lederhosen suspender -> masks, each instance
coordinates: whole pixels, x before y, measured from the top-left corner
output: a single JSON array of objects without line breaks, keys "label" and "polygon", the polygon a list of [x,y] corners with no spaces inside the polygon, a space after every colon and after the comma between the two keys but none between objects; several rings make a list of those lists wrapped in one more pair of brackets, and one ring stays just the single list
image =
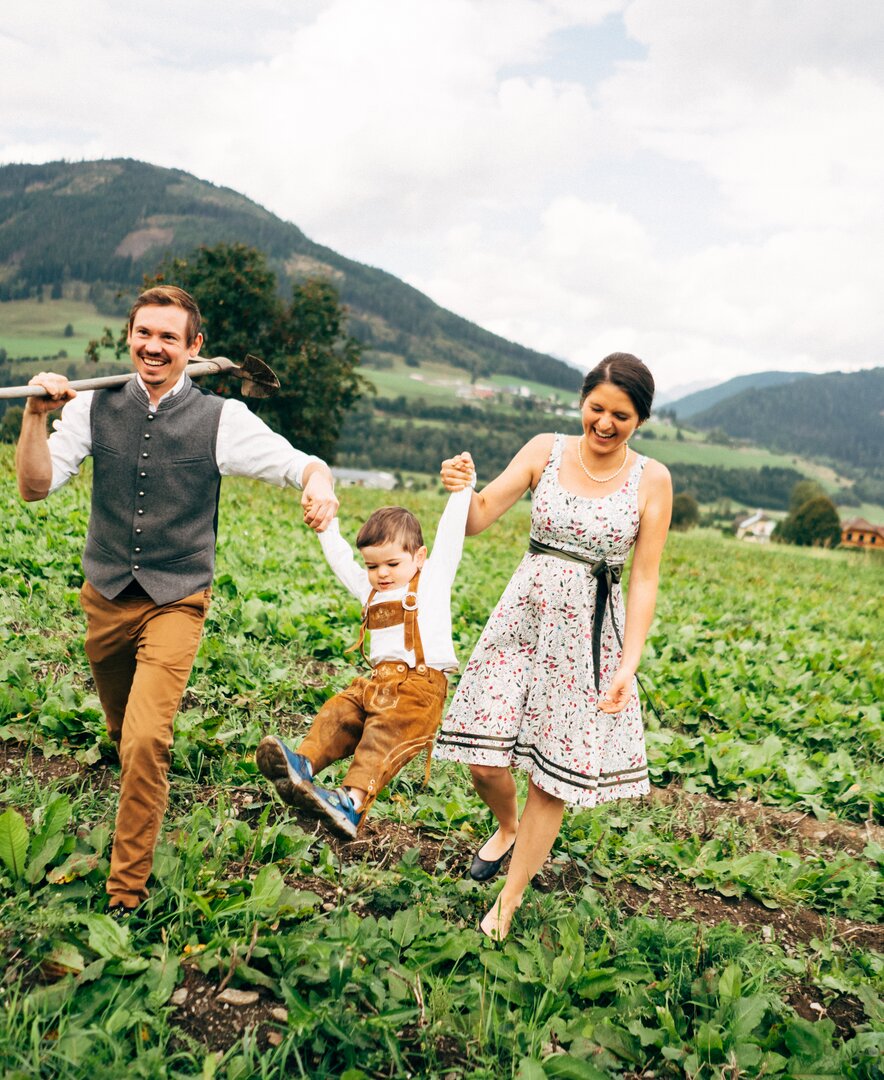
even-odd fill
[{"label": "lederhosen suspender", "polygon": [[419,569],[409,583],[407,592],[400,600],[383,602],[376,604],[371,603],[377,594],[376,588],[372,590],[363,608],[360,632],[357,642],[346,651],[358,648],[366,662],[369,662],[364,650],[365,632],[404,624],[404,646],[407,651],[413,651],[415,655],[415,668],[422,670],[425,666],[425,661],[417,615],[417,592],[420,575]]},{"label": "lederhosen suspender", "polygon": [[[409,583],[406,593],[400,600],[371,604],[378,591],[373,588],[363,608],[359,639],[347,651],[359,649],[364,659],[369,662],[364,650],[365,632],[404,624],[404,646],[407,651],[413,651],[415,655],[415,670],[422,673],[427,671],[417,616],[418,612],[417,593],[420,575],[419,569]],[[383,764],[388,767],[391,756],[394,763],[397,757],[411,758],[425,748],[427,756],[424,781],[425,788],[429,783],[431,767],[431,757],[435,735],[418,740],[402,745],[390,754]],[[360,825],[379,794],[379,790],[371,787],[361,808]]]}]

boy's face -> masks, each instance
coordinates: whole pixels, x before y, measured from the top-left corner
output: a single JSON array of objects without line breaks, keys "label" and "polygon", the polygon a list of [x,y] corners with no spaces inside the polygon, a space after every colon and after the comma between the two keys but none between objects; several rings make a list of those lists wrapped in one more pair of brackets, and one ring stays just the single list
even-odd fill
[{"label": "boy's face", "polygon": [[360,548],[371,586],[380,592],[391,591],[406,586],[416,573],[423,565],[427,555],[427,549],[424,545],[412,554],[405,550],[400,543],[394,541]]}]

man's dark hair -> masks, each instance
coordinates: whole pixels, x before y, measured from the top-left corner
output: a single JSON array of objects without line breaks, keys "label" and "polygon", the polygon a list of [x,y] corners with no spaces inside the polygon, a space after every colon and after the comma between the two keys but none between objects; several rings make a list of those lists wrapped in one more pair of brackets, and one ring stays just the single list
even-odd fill
[{"label": "man's dark hair", "polygon": [[186,334],[187,338],[186,345],[191,346],[201,331],[201,315],[196,302],[187,292],[176,286],[156,286],[141,293],[135,301],[129,313],[128,329],[131,334],[136,314],[140,308],[147,306],[175,306],[185,310],[187,317]]}]

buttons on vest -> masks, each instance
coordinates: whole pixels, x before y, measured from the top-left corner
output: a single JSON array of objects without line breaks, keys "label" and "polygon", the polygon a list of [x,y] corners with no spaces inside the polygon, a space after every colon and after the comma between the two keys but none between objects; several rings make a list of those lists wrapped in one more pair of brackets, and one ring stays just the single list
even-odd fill
[{"label": "buttons on vest", "polygon": [[[214,550],[214,520],[220,471],[213,455],[224,402],[214,397],[188,387],[164,405],[160,413],[151,410],[141,393],[98,394],[102,405],[90,414],[94,452],[92,513],[84,560],[89,580],[107,595],[114,595],[118,584],[141,579],[160,605],[205,587],[211,578]],[[162,483],[162,499],[158,494],[158,485]]]},{"label": "buttons on vest", "polygon": [[144,435],[144,439],[150,439],[150,433],[145,433]]}]

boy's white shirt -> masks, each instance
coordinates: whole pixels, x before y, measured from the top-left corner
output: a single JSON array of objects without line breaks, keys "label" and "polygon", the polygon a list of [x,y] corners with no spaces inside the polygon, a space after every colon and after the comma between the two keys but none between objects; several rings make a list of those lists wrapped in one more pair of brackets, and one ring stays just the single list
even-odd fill
[{"label": "boy's white shirt", "polygon": [[[452,639],[450,604],[451,587],[462,555],[466,524],[473,488],[468,488],[451,494],[439,522],[432,550],[421,571],[418,587],[418,625],[426,664],[442,671],[459,670]],[[327,529],[317,535],[329,565],[344,587],[364,605],[372,590],[366,570],[340,532],[336,517]],[[404,624],[371,631],[369,658],[372,666],[384,661],[402,662],[414,667],[416,654],[404,646]],[[407,585],[395,590],[385,590],[375,598],[374,604],[401,600],[407,592]]]}]

